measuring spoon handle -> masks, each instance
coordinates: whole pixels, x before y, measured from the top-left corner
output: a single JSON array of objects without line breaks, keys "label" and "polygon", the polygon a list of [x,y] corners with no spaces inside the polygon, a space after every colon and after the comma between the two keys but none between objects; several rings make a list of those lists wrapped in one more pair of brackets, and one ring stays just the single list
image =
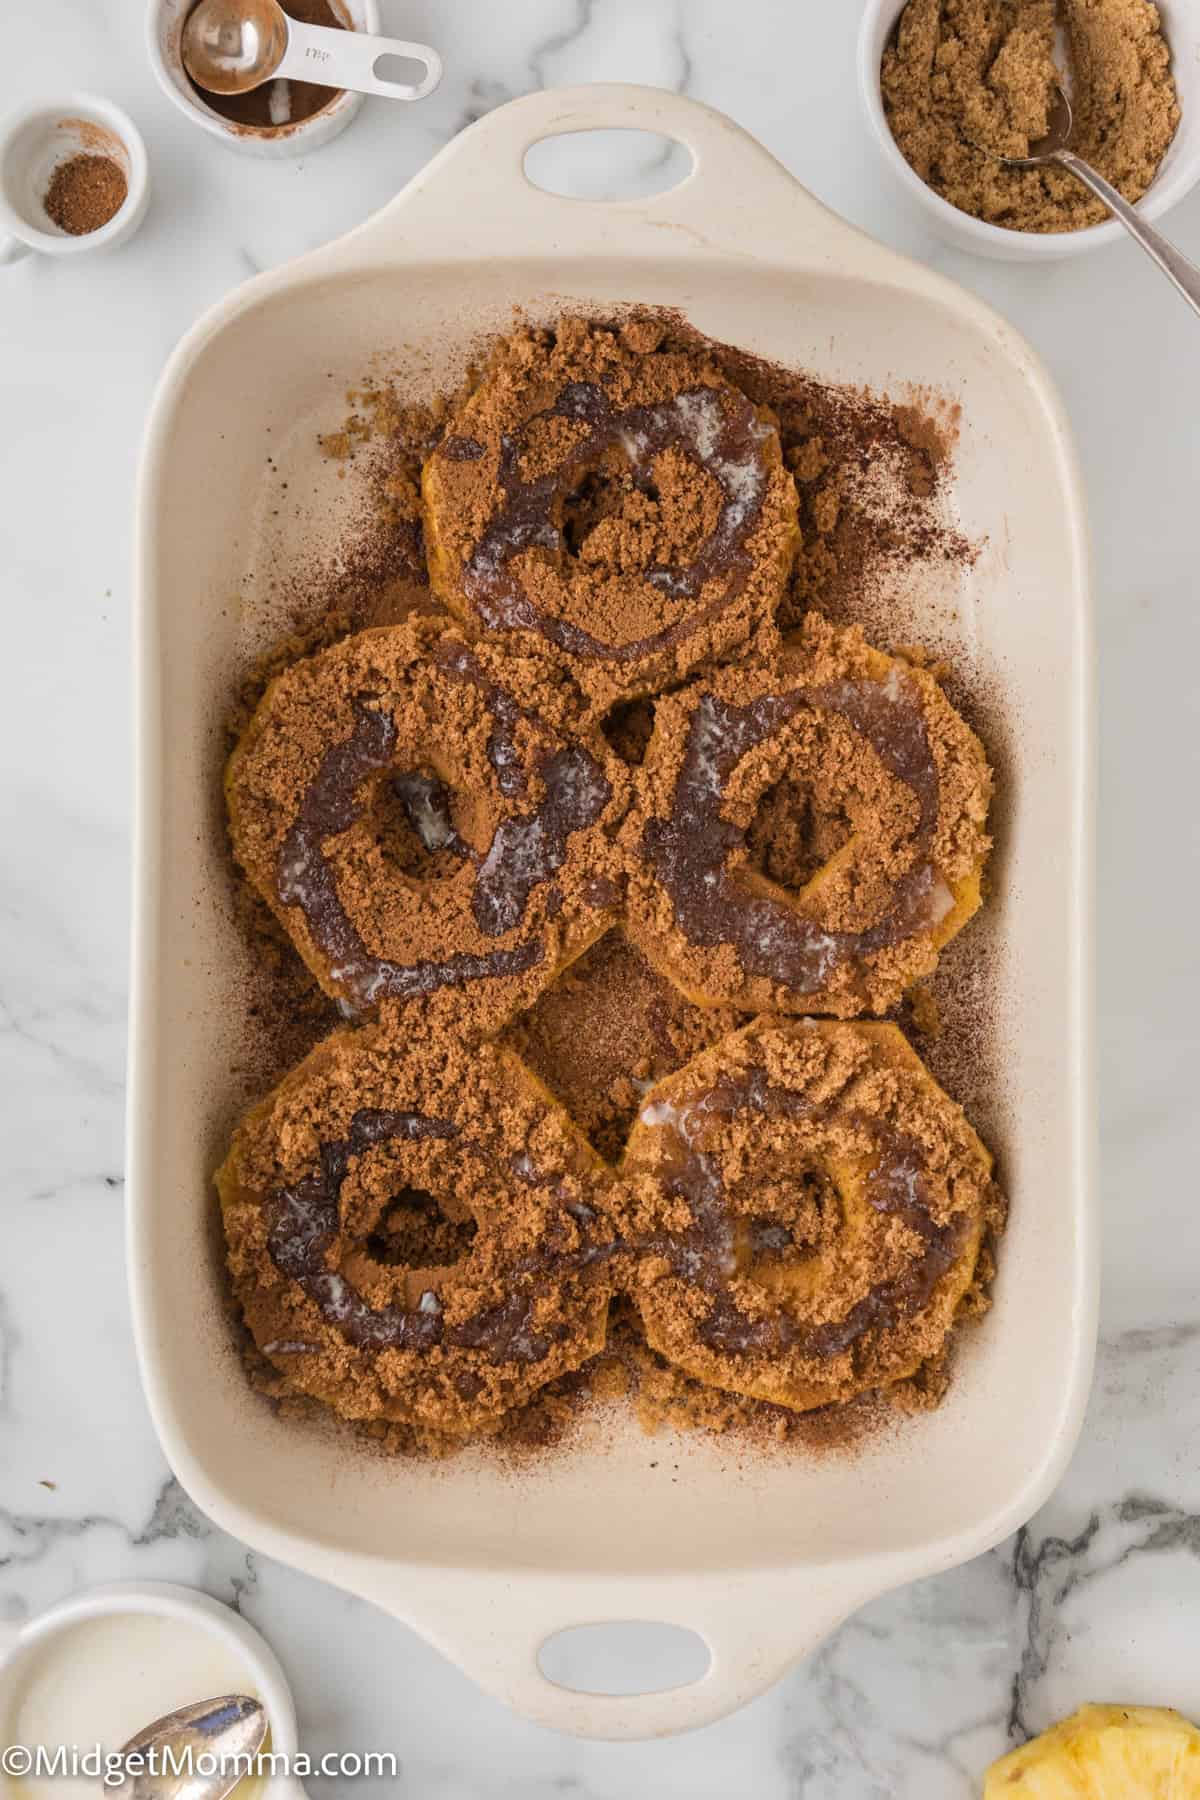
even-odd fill
[{"label": "measuring spoon handle", "polygon": [[1071,172],[1105,203],[1111,212],[1172,282],[1196,312],[1200,314],[1200,269],[1188,259],[1158,231],[1146,222],[1115,188],[1089,164],[1069,149],[1057,151],[1053,160]]},{"label": "measuring spoon handle", "polygon": [[[303,81],[408,101],[420,100],[434,90],[442,80],[442,60],[430,46],[353,31],[305,24],[288,19],[288,45],[273,77]],[[395,56],[423,64],[425,73],[416,83],[387,79],[376,74],[376,64],[384,56]]]}]

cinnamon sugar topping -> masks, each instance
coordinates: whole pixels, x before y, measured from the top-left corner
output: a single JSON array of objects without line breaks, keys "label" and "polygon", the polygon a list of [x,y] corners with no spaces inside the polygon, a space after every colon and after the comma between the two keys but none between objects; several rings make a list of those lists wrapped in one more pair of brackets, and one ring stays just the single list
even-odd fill
[{"label": "cinnamon sugar topping", "polygon": [[635,1296],[651,1345],[689,1372],[717,1385],[803,1410],[909,1377],[939,1350],[974,1275],[984,1234],[1000,1225],[1003,1213],[990,1180],[990,1158],[953,1103],[935,1086],[893,1025],[777,1024],[767,1020],[725,1041],[647,1096],[622,1169],[629,1181],[648,1179],[685,1203],[689,1222],[643,1260]]},{"label": "cinnamon sugar topping", "polygon": [[[644,800],[624,837],[639,860],[631,890],[635,934],[653,960],[698,999],[844,1015],[885,1009],[936,960],[936,951],[977,906],[990,780],[980,746],[927,673],[868,649],[858,633],[835,631],[815,619],[774,659],[706,676],[659,705],[645,768]],[[796,774],[805,780],[815,811],[847,817],[850,838],[794,895],[747,864],[748,825],[761,795]]]},{"label": "cinnamon sugar topping", "polygon": [[580,679],[613,692],[644,689],[662,676],[749,638],[778,604],[795,540],[795,491],[784,472],[774,422],[722,377],[710,359],[654,347],[635,349],[628,336],[566,320],[554,334],[530,333],[501,346],[487,378],[458,411],[425,470],[424,484],[434,586],[447,605],[491,631],[534,632],[578,661]]},{"label": "cinnamon sugar topping", "polygon": [[[594,879],[609,868],[613,855],[599,827],[606,814],[620,812],[621,768],[598,736],[593,748],[564,733],[582,720],[569,688],[537,660],[495,662],[486,651],[473,652],[433,621],[415,621],[365,632],[289,670],[271,685],[231,763],[227,783],[235,852],[265,899],[277,911],[326,991],[359,1008],[486,988],[483,1016],[500,1020],[551,979],[558,965],[602,932],[611,917],[595,901]],[[416,880],[410,859],[397,858],[389,839],[388,806],[399,807],[426,851],[457,852]]]},{"label": "cinnamon sugar topping", "polygon": [[[718,1430],[751,1416],[777,1437],[814,1409],[936,1403],[955,1321],[982,1308],[1001,1211],[986,1150],[893,1025],[780,1019],[779,1012],[858,1017],[897,1006],[980,905],[991,778],[983,750],[919,650],[888,655],[807,607],[867,605],[866,553],[945,560],[954,540],[928,523],[949,459],[948,435],[918,411],[828,394],[660,319],[517,332],[455,401],[418,410],[380,390],[327,452],[348,463],[380,433],[371,469],[380,494],[366,561],[348,562],[327,611],[247,682],[226,787],[234,852],[256,895],[255,949],[270,953],[293,1056],[316,1035],[329,1001],[361,1023],[329,1034],[244,1118],[218,1177],[230,1264],[258,1385],[281,1402],[322,1404],[399,1448],[438,1451],[471,1436],[542,1442],[586,1399],[632,1387],[643,1416],[684,1417]],[[878,521],[881,462],[900,474],[904,498],[885,529]]]},{"label": "cinnamon sugar topping", "polygon": [[450,1433],[474,1430],[595,1353],[603,1343],[609,1268],[618,1223],[602,1168],[559,1110],[548,1106],[516,1066],[490,1048],[469,1053],[444,1037],[404,1044],[382,1029],[335,1033],[247,1117],[217,1178],[236,1291],[258,1345],[292,1391],[321,1399],[352,1419],[397,1421]]}]

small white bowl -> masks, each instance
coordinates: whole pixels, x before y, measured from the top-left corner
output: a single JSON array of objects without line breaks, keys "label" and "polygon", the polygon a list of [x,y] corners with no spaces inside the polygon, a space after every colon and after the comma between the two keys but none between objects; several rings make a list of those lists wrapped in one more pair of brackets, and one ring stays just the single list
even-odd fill
[{"label": "small white bowl", "polygon": [[[234,123],[212,108],[192,84],[182,64],[180,49],[183,25],[196,0],[149,0],[147,19],[147,48],[152,68],[163,92],[190,120],[232,148],[256,156],[275,159],[299,156],[331,141],[343,131],[361,108],[365,95],[344,89],[330,104],[305,119],[267,131]],[[378,34],[381,28],[378,0],[336,0],[335,8],[350,20],[356,31]]]},{"label": "small white bowl", "polygon": [[[1123,239],[1124,229],[1114,220],[1072,232],[1039,233],[1016,231],[984,222],[958,209],[934,192],[907,163],[893,136],[884,111],[880,87],[880,70],[884,50],[903,10],[906,0],[866,0],[858,41],[859,88],[863,107],[886,163],[909,194],[925,212],[938,235],[954,246],[1003,261],[1046,261],[1079,255]],[[1177,132],[1159,171],[1137,209],[1149,219],[1156,219],[1185,196],[1200,178],[1200,4],[1195,0],[1157,0],[1172,58],[1172,68],[1179,95],[1181,118]]]},{"label": "small white bowl", "polygon": [[[107,248],[127,240],[139,227],[149,201],[148,161],[143,140],[135,125],[121,109],[100,97],[72,93],[64,98],[32,103],[7,116],[0,126],[0,263],[11,262],[33,251],[52,256],[70,256]],[[106,224],[89,233],[74,235],[61,229],[47,213],[43,202],[56,167],[79,154],[103,154],[118,162],[126,176],[127,194],[120,208]]]},{"label": "small white bowl", "polygon": [[[130,1581],[92,1588],[48,1609],[19,1628],[0,1626],[0,1746],[6,1745],[10,1712],[21,1685],[21,1676],[33,1660],[43,1658],[56,1636],[68,1633],[87,1621],[136,1613],[177,1620],[182,1626],[201,1629],[224,1642],[247,1673],[249,1687],[263,1703],[269,1722],[271,1751],[290,1761],[298,1752],[298,1736],[294,1702],[284,1671],[264,1639],[233,1610],[199,1591],[174,1584]],[[304,1800],[304,1790],[292,1775],[276,1772],[268,1778],[262,1800]],[[26,1792],[19,1770],[6,1762],[0,1770],[0,1794],[15,1791]]]}]

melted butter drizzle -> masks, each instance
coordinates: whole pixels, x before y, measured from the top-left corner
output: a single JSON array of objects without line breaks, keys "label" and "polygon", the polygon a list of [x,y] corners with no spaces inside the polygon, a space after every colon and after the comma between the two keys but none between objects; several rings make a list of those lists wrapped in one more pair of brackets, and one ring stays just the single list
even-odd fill
[{"label": "melted butter drizzle", "polygon": [[684,1105],[654,1103],[642,1116],[643,1122],[669,1131],[673,1140],[670,1163],[656,1171],[668,1190],[688,1202],[693,1222],[688,1231],[655,1243],[678,1277],[711,1295],[712,1309],[696,1328],[699,1340],[722,1355],[780,1355],[792,1351],[817,1361],[834,1359],[854,1347],[869,1331],[890,1331],[923,1310],[960,1252],[968,1226],[965,1215],[955,1214],[943,1225],[932,1219],[919,1150],[901,1135],[877,1135],[877,1159],[866,1176],[867,1202],[880,1213],[900,1218],[921,1240],[922,1249],[904,1273],[872,1287],[841,1319],[802,1324],[778,1310],[766,1319],[750,1319],[728,1290],[735,1271],[733,1227],[718,1159],[697,1147],[709,1120],[731,1119],[747,1111],[766,1119],[820,1120],[822,1110],[803,1096],[770,1085],[764,1070],[752,1069],[740,1080],[725,1079]]},{"label": "melted butter drizzle", "polygon": [[[878,1136],[878,1155],[866,1178],[868,1203],[881,1213],[900,1218],[922,1242],[921,1252],[903,1273],[873,1287],[841,1319],[806,1325],[777,1312],[767,1319],[750,1319],[728,1292],[735,1271],[734,1236],[719,1160],[697,1146],[708,1123],[748,1111],[764,1119],[820,1121],[821,1110],[803,1096],[770,1085],[764,1071],[754,1068],[739,1080],[724,1079],[685,1104],[651,1103],[641,1121],[672,1133],[671,1160],[653,1170],[667,1192],[687,1201],[693,1222],[682,1234],[653,1233],[638,1241],[618,1235],[562,1252],[549,1247],[516,1260],[509,1273],[517,1286],[505,1300],[446,1330],[437,1294],[423,1294],[418,1309],[372,1308],[345,1277],[325,1265],[339,1232],[339,1196],[354,1158],[385,1142],[457,1137],[456,1125],[414,1113],[361,1110],[353,1116],[346,1139],[319,1146],[319,1170],[272,1196],[268,1249],[275,1266],[317,1305],[324,1319],[357,1347],[370,1351],[392,1348],[425,1352],[440,1344],[483,1351],[495,1362],[539,1362],[565,1334],[566,1326],[534,1328],[535,1307],[550,1282],[587,1276],[623,1254],[664,1256],[678,1277],[708,1293],[713,1305],[696,1333],[709,1348],[727,1355],[780,1355],[792,1351],[815,1360],[831,1360],[850,1349],[870,1331],[889,1331],[924,1309],[960,1252],[968,1223],[961,1213],[938,1225],[931,1216],[919,1151],[900,1135]],[[556,1185],[557,1177],[539,1175],[526,1154],[510,1161],[511,1173],[525,1185]],[[592,1208],[569,1203],[564,1209],[583,1230],[600,1224]]]},{"label": "melted butter drizzle", "polygon": [[340,1191],[356,1157],[389,1142],[456,1138],[459,1130],[452,1122],[410,1112],[361,1109],[352,1116],[346,1139],[320,1144],[318,1170],[273,1196],[267,1248],[273,1264],[316,1304],[323,1318],[356,1347],[373,1352],[395,1349],[425,1353],[440,1345],[483,1351],[495,1362],[537,1363],[545,1358],[566,1327],[535,1328],[536,1291],[526,1287],[453,1327],[445,1326],[441,1301],[432,1289],[423,1294],[415,1310],[391,1304],[373,1309],[344,1275],[327,1267],[327,1258],[338,1237]]},{"label": "melted butter drizzle", "polygon": [[[327,750],[280,848],[276,884],[282,904],[299,906],[320,949],[329,962],[331,977],[361,1006],[387,998],[407,999],[480,980],[520,975],[543,961],[543,947],[539,940],[479,955],[461,952],[441,961],[425,959],[407,965],[372,955],[342,904],[334,871],[324,852],[325,841],[348,830],[362,814],[357,792],[365,780],[393,765],[397,742],[396,726],[386,707],[364,693],[353,700],[355,725],[349,739]],[[545,790],[539,805],[500,822],[484,857],[461,845],[477,868],[471,908],[482,934],[496,938],[520,927],[534,892],[563,866],[571,833],[596,823],[611,798],[612,789],[598,762],[580,745],[569,743],[541,757],[534,765]],[[524,715],[508,693],[487,678],[469,651],[443,648],[435,659],[449,677],[471,683],[483,692],[494,722],[487,750],[501,793],[510,798],[523,792],[528,781],[515,734]],[[401,799],[423,836],[451,833],[454,847],[460,846],[440,784],[416,770],[399,775]]]},{"label": "melted butter drizzle", "polygon": [[[745,544],[760,515],[769,480],[762,447],[774,434],[747,398],[703,385],[662,403],[617,410],[600,382],[576,382],[565,385],[554,405],[526,422],[520,433],[502,435],[497,479],[502,498],[464,567],[463,588],[487,628],[530,630],[580,658],[621,662],[637,660],[678,643],[725,610],[743,588],[751,563]],[[513,559],[532,549],[546,550],[557,563],[565,553],[564,529],[555,519],[556,501],[604,451],[620,444],[639,486],[651,482],[655,458],[668,448],[683,447],[720,487],[722,500],[716,526],[689,565],[653,565],[643,574],[646,584],[675,599],[696,598],[713,579],[724,580],[724,591],[697,613],[657,632],[625,644],[608,643],[571,622],[548,615],[536,606],[510,568]],[[587,427],[555,470],[526,482],[519,473],[529,427],[546,418],[560,418]],[[453,461],[476,460],[476,439],[448,438],[438,451]]]},{"label": "melted butter drizzle", "polygon": [[[905,682],[894,676],[889,683],[839,681],[734,706],[710,694],[702,695],[691,718],[670,817],[650,820],[643,835],[643,852],[673,904],[676,922],[693,946],[733,945],[747,975],[762,976],[802,994],[818,991],[841,965],[902,941],[938,923],[953,901],[929,855],[938,816],[939,779],[920,710]],[[807,707],[838,713],[870,744],[886,768],[913,791],[919,807],[913,844],[916,861],[896,883],[889,912],[873,926],[861,932],[830,931],[781,900],[749,890],[729,867],[730,858],[745,847],[746,832],[721,814],[725,786],[740,761]]]}]

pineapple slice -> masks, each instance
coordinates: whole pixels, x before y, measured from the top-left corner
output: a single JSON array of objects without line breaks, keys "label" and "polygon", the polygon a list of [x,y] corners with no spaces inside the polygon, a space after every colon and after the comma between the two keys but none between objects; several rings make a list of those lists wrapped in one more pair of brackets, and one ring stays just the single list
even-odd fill
[{"label": "pineapple slice", "polygon": [[986,1776],[984,1800],[1200,1800],[1200,1731],[1173,1709],[1087,1704],[1067,1719],[993,1764]]}]

